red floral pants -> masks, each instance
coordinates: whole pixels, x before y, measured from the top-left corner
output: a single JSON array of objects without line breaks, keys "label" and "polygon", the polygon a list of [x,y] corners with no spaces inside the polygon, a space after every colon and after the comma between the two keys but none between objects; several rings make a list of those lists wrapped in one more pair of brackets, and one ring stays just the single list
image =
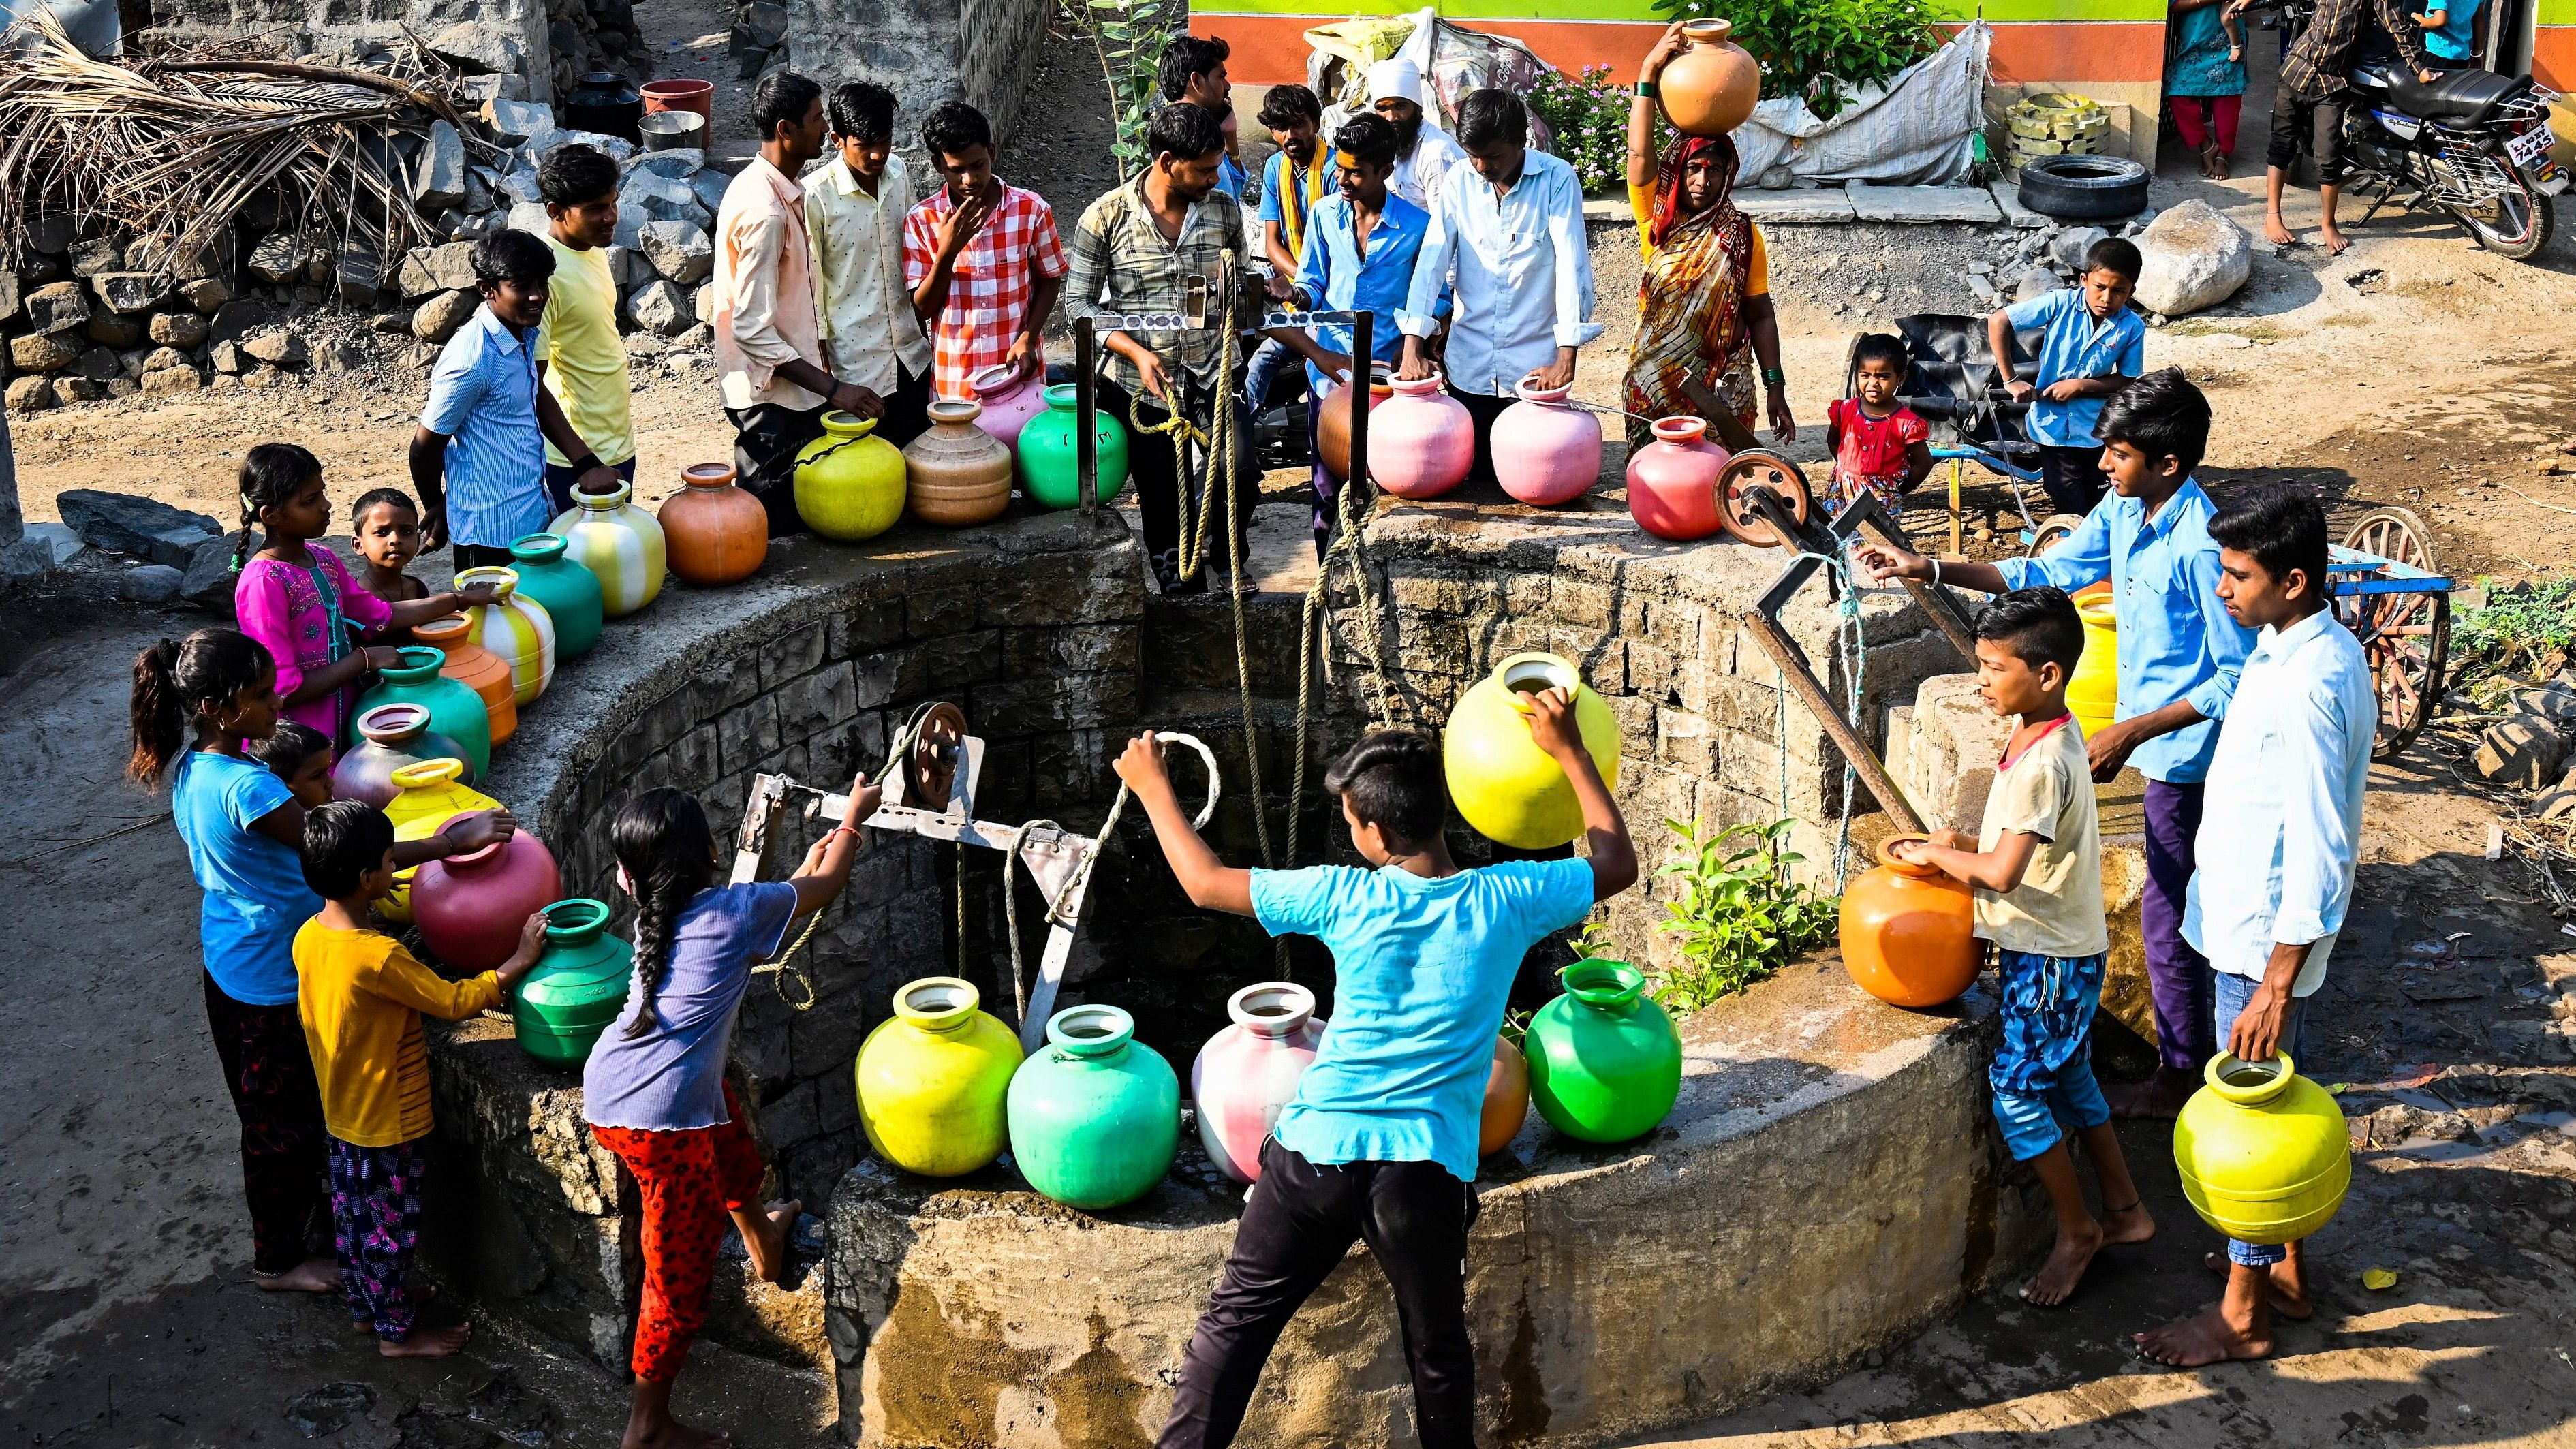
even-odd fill
[{"label": "red floral pants", "polygon": [[705,1319],[714,1266],[724,1234],[732,1229],[729,1213],[757,1204],[764,1168],[730,1083],[724,1090],[729,1123],[690,1130],[654,1130],[593,1126],[593,1134],[635,1178],[641,1194],[644,1285],[630,1363],[637,1378],[662,1383],[676,1378]]}]

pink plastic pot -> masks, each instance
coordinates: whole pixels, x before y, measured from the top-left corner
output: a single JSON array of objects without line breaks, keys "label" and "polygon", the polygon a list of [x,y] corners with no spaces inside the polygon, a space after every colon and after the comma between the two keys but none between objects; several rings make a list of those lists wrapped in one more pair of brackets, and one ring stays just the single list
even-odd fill
[{"label": "pink plastic pot", "polygon": [[1601,420],[1565,400],[1572,387],[1541,388],[1524,377],[1516,390],[1521,398],[1494,420],[1494,480],[1516,499],[1545,508],[1579,499],[1601,474]]},{"label": "pink plastic pot", "polygon": [[1628,509],[1641,528],[1663,539],[1686,541],[1709,537],[1721,528],[1716,502],[1716,482],[1732,454],[1706,439],[1707,421],[1698,417],[1672,417],[1651,424],[1655,440],[1631,456],[1626,469]]},{"label": "pink plastic pot", "polygon": [[470,973],[497,969],[513,955],[527,918],[564,895],[556,861],[542,841],[522,828],[505,841],[459,856],[420,865],[410,893],[411,908],[426,945],[447,967]]},{"label": "pink plastic pot", "polygon": [[1047,410],[1044,377],[1022,378],[1016,367],[1006,364],[982,369],[968,377],[969,386],[982,410],[975,425],[1008,447],[1014,447],[1025,424]]},{"label": "pink plastic pot", "polygon": [[1393,396],[1371,406],[1367,447],[1368,474],[1380,486],[1397,496],[1418,500],[1438,497],[1456,487],[1467,475],[1474,458],[1473,422],[1464,406],[1448,395],[1440,375],[1422,379],[1392,381]]},{"label": "pink plastic pot", "polygon": [[1237,1181],[1250,1183],[1259,1179],[1259,1148],[1314,1058],[1328,1024],[1312,1017],[1316,999],[1309,989],[1287,982],[1266,982],[1241,989],[1230,998],[1227,1008],[1235,1024],[1209,1039],[1192,1065],[1191,1086],[1202,1143],[1214,1163]]}]

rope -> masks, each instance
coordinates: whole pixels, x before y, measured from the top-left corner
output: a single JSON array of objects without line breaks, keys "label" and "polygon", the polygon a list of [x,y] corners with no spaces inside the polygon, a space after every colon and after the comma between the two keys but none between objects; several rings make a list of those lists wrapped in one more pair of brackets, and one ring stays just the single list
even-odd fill
[{"label": "rope", "polygon": [[[801,970],[791,970],[790,963],[813,936],[823,913],[818,910],[810,916],[804,929],[786,951],[773,962],[754,965],[751,969],[753,975],[770,975],[773,979],[773,987],[781,1000],[796,1012],[810,1010],[816,1002],[817,996],[810,977]],[[804,995],[801,1001],[788,996],[785,982],[792,976]]]},{"label": "rope", "polygon": [[[1025,1026],[1028,1006],[1028,990],[1017,918],[1015,881],[1012,874],[1013,864],[1019,861],[1027,836],[1039,827],[1062,829],[1053,820],[1038,819],[1026,822],[1016,828],[1011,837],[1004,863],[1003,891],[1009,952],[1016,1009],[1014,1020]],[[1055,908],[1051,904],[1049,915],[1052,920]]]},{"label": "rope", "polygon": [[1315,668],[1313,652],[1317,639],[1331,637],[1332,611],[1328,596],[1334,563],[1339,560],[1348,568],[1363,619],[1361,641],[1375,690],[1377,727],[1394,728],[1392,700],[1380,651],[1374,605],[1365,570],[1362,522],[1353,515],[1352,495],[1360,483],[1349,479],[1336,491],[1335,504],[1339,526],[1320,563],[1302,606],[1299,663],[1299,689],[1293,781],[1288,813],[1287,858],[1293,868],[1297,856],[1299,816],[1309,755],[1308,725]]}]

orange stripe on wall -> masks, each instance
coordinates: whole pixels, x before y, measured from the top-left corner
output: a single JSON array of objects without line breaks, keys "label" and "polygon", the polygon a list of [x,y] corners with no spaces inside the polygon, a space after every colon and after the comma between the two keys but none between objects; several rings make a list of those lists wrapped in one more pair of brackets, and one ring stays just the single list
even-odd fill
[{"label": "orange stripe on wall", "polygon": [[2161,82],[2166,28],[2155,22],[2084,22],[2080,23],[2006,23],[1994,25],[1989,61],[1992,81],[1999,84],[2091,82]]},{"label": "orange stripe on wall", "polygon": [[2576,89],[2576,26],[2536,26],[2534,32],[2532,59],[2533,79],[2554,90]]}]

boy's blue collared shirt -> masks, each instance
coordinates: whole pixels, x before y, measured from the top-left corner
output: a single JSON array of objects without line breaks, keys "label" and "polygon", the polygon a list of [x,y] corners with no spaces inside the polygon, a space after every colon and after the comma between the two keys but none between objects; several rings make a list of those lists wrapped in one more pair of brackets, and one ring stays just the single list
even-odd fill
[{"label": "boy's blue collared shirt", "polygon": [[[1402,338],[1395,315],[1405,303],[1414,266],[1429,225],[1429,214],[1390,192],[1363,259],[1356,240],[1352,204],[1337,192],[1318,200],[1308,219],[1296,283],[1318,310],[1355,310],[1373,313],[1372,353],[1375,359],[1392,364],[1400,359]],[[1347,324],[1325,324],[1312,329],[1319,344],[1347,355],[1353,343],[1352,328]],[[1319,391],[1328,385],[1310,363],[1310,383]]]},{"label": "boy's blue collared shirt", "polygon": [[[2012,326],[2020,330],[2044,328],[2036,384],[2043,388],[2061,380],[2094,378],[2114,373],[2134,377],[2143,373],[2144,321],[2126,306],[2107,322],[2093,318],[2086,304],[2083,288],[2062,288],[2011,305],[2005,312]],[[2087,397],[2064,403],[2042,399],[2032,402],[2025,427],[2030,441],[2051,446],[2082,447],[2096,442],[2094,432],[2105,398]]]},{"label": "boy's blue collared shirt", "polygon": [[421,426],[451,440],[445,452],[444,474],[449,532],[454,543],[503,548],[524,536],[545,531],[552,519],[544,486],[545,445],[536,410],[538,371],[529,341],[497,317],[486,302],[446,345],[435,368]]},{"label": "boy's blue collared shirt", "polygon": [[2205,721],[2140,743],[2129,759],[2147,778],[2176,785],[2203,781],[2253,636],[2230,617],[2214,591],[2219,574],[2218,547],[2206,528],[2216,507],[2195,480],[2188,479],[2151,519],[2141,500],[2108,493],[2074,533],[2037,559],[2005,559],[1996,568],[2012,588],[2053,585],[2070,593],[2108,578],[2113,587],[2118,635],[2118,719],[2124,720],[2188,698]]}]

